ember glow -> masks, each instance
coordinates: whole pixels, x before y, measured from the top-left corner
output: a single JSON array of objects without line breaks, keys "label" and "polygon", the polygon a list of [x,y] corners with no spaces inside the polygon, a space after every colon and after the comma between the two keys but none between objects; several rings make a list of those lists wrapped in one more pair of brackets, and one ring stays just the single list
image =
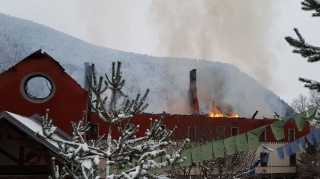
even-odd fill
[{"label": "ember glow", "polygon": [[223,105],[223,108],[218,108],[220,107],[216,106],[214,101],[213,101],[211,110],[208,111],[210,111],[208,116],[211,117],[217,117],[234,118],[239,118],[239,115],[235,113],[230,105]]},{"label": "ember glow", "polygon": [[209,115],[209,117],[220,117],[235,118],[239,118],[239,115],[235,114],[230,115],[226,115],[218,112],[219,113],[215,112],[210,112]]}]

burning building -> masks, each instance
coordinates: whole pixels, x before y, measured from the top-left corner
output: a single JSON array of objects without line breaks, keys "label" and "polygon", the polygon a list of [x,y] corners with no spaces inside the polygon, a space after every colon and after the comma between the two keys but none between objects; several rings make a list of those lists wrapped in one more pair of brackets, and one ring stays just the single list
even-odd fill
[{"label": "burning building", "polygon": [[[66,133],[71,134],[70,122],[81,119],[82,111],[87,110],[88,114],[87,119],[91,124],[90,138],[95,138],[100,135],[108,133],[108,125],[99,119],[98,115],[88,110],[88,92],[75,82],[64,70],[62,66],[46,53],[39,50],[30,55],[0,75],[0,111],[8,111],[25,116],[44,115],[47,108],[50,108],[53,119],[53,123]],[[212,107],[208,113],[203,115],[199,114],[199,103],[197,95],[196,76],[196,69],[192,69],[190,73],[189,102],[192,115],[179,115],[165,114],[162,128],[173,128],[177,125],[177,129],[173,135],[174,140],[189,138],[194,141],[200,140],[209,141],[230,137],[271,123],[277,121],[276,119],[260,120],[242,118],[236,115],[231,108],[225,111],[221,109],[213,102]],[[286,124],[284,128],[285,132],[285,138],[279,141],[275,139],[269,126],[259,141],[271,145],[277,145],[302,137],[310,132],[310,125],[306,126],[303,131],[299,132],[296,126],[292,121]],[[296,165],[288,160],[284,161],[279,161],[275,158],[271,157],[267,166],[261,166],[261,170],[281,174],[285,172],[292,173],[296,173]],[[140,128],[138,135],[142,135],[149,126],[149,119],[159,119],[161,114],[141,114],[134,115],[131,121],[134,124],[139,124]],[[38,87],[48,88],[48,93],[41,97],[31,89],[33,85],[32,80],[41,78],[44,83],[40,83]],[[0,156],[11,160],[9,156],[11,151],[7,150],[0,150]],[[118,129],[114,126],[113,131],[114,138],[119,136]],[[0,168],[5,167],[9,167],[4,163],[0,163]],[[276,162],[280,167],[272,166]],[[0,175],[6,172],[0,169]],[[0,142],[4,141],[1,135]],[[21,156],[25,155],[22,150]]]}]

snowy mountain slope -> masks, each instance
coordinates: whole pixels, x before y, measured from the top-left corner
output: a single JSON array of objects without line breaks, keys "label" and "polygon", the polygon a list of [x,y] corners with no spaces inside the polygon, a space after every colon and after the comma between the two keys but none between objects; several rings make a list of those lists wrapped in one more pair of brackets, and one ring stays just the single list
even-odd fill
[{"label": "snowy mountain slope", "polygon": [[68,74],[72,77],[82,86],[84,82],[84,62],[90,62],[95,63],[97,67],[97,71],[101,73],[110,70],[111,62],[119,60],[123,61],[123,75],[127,82],[126,86],[126,90],[131,98],[139,92],[143,92],[148,88],[152,89],[148,98],[149,106],[146,111],[158,113],[164,111],[172,113],[187,113],[188,109],[187,100],[187,94],[189,86],[189,71],[193,69],[197,69],[197,80],[198,96],[202,113],[207,113],[211,107],[213,99],[218,106],[226,106],[231,108],[241,116],[246,117],[251,117],[256,110],[260,110],[258,116],[272,117],[275,112],[283,116],[288,105],[271,91],[246,74],[238,70],[235,66],[225,63],[202,60],[156,57],[120,51],[93,45],[47,27],[33,22],[12,17],[6,15],[0,14],[0,72],[10,67],[33,52],[39,49],[43,49],[63,66]]}]

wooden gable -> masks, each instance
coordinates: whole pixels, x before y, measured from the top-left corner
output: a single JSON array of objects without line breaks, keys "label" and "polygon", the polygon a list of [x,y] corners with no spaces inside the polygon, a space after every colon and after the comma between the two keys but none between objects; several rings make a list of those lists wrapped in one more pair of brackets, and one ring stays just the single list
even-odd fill
[{"label": "wooden gable", "polygon": [[51,158],[53,157],[57,158],[60,162],[64,161],[59,155],[59,149],[55,145],[36,135],[36,129],[41,129],[41,123],[35,119],[28,118],[19,116],[8,112],[2,112],[0,116],[0,178],[12,176],[24,176],[24,178],[47,178],[51,170]]}]

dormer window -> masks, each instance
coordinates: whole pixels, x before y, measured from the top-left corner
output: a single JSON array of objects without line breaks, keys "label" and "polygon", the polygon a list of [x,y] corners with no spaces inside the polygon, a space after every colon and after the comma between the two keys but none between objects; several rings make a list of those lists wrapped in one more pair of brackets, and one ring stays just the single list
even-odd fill
[{"label": "dormer window", "polygon": [[54,81],[46,74],[38,72],[36,72],[30,74],[23,78],[23,79],[20,85],[20,90],[23,97],[27,100],[34,103],[43,103],[51,99],[55,92],[56,87]]}]

